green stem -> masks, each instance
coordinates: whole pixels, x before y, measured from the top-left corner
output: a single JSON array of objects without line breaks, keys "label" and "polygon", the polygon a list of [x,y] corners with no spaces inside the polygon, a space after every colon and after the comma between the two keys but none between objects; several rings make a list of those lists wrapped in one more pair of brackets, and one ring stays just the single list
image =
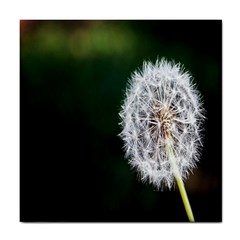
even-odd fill
[{"label": "green stem", "polygon": [[194,222],[195,221],[194,218],[191,207],[184,185],[183,181],[182,181],[181,177],[176,177],[176,181],[181,195],[182,199],[187,215],[190,222]]},{"label": "green stem", "polygon": [[173,152],[173,148],[172,139],[173,138],[169,137],[166,142],[166,152],[169,158],[170,164],[173,172],[179,189],[182,199],[187,215],[190,222],[194,222],[195,221],[194,218],[189,200],[186,192],[185,187],[180,174],[174,153]]}]

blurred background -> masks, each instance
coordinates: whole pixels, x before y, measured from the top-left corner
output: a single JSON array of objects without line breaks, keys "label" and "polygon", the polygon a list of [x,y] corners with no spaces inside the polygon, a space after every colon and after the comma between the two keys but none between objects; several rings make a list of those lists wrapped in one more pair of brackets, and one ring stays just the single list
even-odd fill
[{"label": "blurred background", "polygon": [[130,167],[124,157],[123,144],[118,135],[120,131],[118,115],[128,79],[136,68],[141,68],[143,60],[155,61],[162,57],[182,63],[193,76],[198,89],[202,93],[207,116],[204,134],[204,145],[201,158],[197,168],[185,183],[191,205],[197,222],[222,222],[222,48],[222,22],[218,20],[191,20],[122,21],[62,21],[38,21],[20,20],[20,221],[27,222],[182,222],[188,221],[178,189],[172,190],[158,191],[151,185],[142,183],[137,174]]}]

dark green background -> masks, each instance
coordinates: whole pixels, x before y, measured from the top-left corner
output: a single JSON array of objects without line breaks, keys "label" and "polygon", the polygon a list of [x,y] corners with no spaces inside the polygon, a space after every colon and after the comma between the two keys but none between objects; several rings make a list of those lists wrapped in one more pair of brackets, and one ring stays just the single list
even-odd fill
[{"label": "dark green background", "polygon": [[157,191],[153,186],[141,183],[137,175],[130,167],[124,158],[123,143],[117,135],[120,131],[118,114],[124,94],[127,81],[134,70],[142,66],[143,60],[155,60],[162,57],[182,63],[193,76],[199,90],[203,96],[204,106],[207,112],[204,135],[205,135],[203,151],[198,167],[185,183],[196,221],[205,222],[222,222],[222,75],[222,22],[218,20],[204,21],[174,20],[164,21],[36,21],[21,20],[20,25],[20,221],[104,222],[182,222],[188,220],[177,188],[173,190]]}]

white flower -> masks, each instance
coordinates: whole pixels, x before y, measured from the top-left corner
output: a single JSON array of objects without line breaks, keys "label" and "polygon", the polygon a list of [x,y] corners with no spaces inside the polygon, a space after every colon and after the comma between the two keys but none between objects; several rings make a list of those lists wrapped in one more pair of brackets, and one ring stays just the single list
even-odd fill
[{"label": "white flower", "polygon": [[[130,165],[138,171],[143,181],[148,181],[157,187],[158,189],[166,186],[170,189],[174,182],[174,178],[177,174],[181,179],[185,179],[195,166],[199,158],[199,150],[202,145],[201,138],[202,123],[204,119],[202,105],[199,92],[197,91],[192,83],[192,78],[188,72],[184,72],[182,65],[162,59],[154,64],[150,62],[144,62],[142,71],[135,71],[131,78],[126,92],[126,96],[120,113],[122,130],[120,135],[125,144],[126,156],[128,158]],[[171,163],[170,154],[175,161],[175,165]]]}]

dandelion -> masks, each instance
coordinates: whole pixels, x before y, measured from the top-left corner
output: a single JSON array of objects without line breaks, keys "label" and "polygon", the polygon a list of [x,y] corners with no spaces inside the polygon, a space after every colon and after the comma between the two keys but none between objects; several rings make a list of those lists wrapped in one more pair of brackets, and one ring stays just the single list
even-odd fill
[{"label": "dandelion", "polygon": [[171,189],[176,179],[190,222],[195,220],[194,219],[184,186],[183,181],[196,166],[200,156],[200,151],[202,144],[201,137],[202,125],[204,118],[204,109],[203,109],[200,95],[193,84],[191,75],[185,71],[182,65],[162,59],[154,64],[150,62],[143,62],[143,69],[134,72],[130,80],[126,93],[125,99],[120,112],[122,131],[120,135],[125,144],[124,146],[129,163],[140,175],[142,181],[151,183],[158,189],[162,189],[165,187]]}]

